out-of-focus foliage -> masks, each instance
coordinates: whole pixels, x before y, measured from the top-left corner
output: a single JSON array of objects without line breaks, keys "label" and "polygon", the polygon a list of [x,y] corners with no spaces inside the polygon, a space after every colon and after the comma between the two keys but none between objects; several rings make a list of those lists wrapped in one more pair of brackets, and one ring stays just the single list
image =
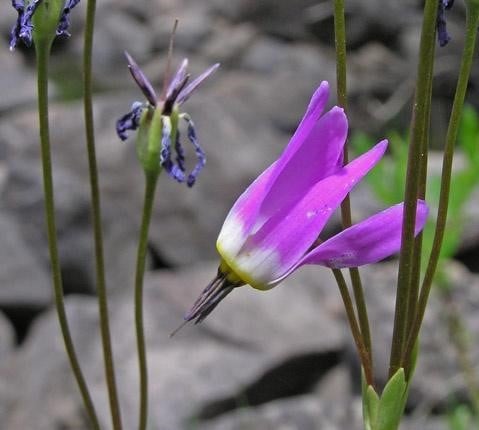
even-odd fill
[{"label": "out-of-focus foliage", "polygon": [[[456,253],[463,230],[465,205],[470,197],[474,189],[479,183],[479,117],[472,107],[466,106],[463,113],[457,145],[459,150],[464,154],[465,164],[461,169],[455,169],[452,176],[450,198],[446,231],[441,252],[441,259],[450,258]],[[407,136],[394,132],[389,135],[390,147],[390,156],[384,158],[369,174],[366,179],[377,199],[386,205],[391,205],[404,200],[404,189],[408,151]],[[423,233],[424,264],[429,256],[434,235],[435,217],[437,210],[439,199],[441,178],[439,173],[428,173],[426,199],[431,211],[430,216]],[[367,135],[358,133],[351,137],[351,146],[354,152],[361,153],[365,151],[374,144],[374,140]]]},{"label": "out-of-focus foliage", "polygon": [[470,430],[479,429],[479,423],[475,420],[473,415],[469,406],[465,405],[458,405],[449,412],[448,417],[448,422],[450,430]]},{"label": "out-of-focus foliage", "polygon": [[[465,219],[465,206],[473,191],[479,184],[479,116],[472,107],[466,106],[463,111],[457,144],[464,157],[464,165],[459,169],[454,169],[451,180],[451,189],[449,205],[447,224],[438,268],[439,286],[445,295],[450,288],[450,284],[442,268],[445,260],[453,257],[459,246]],[[389,135],[390,147],[390,154],[370,172],[366,179],[377,199],[385,205],[392,205],[403,200],[408,152],[407,136],[394,132]],[[423,232],[423,269],[428,260],[433,242],[436,215],[439,201],[441,177],[439,172],[429,173],[427,182],[426,199],[431,211],[429,219]],[[448,413],[448,424],[451,430],[468,430],[479,429],[479,422],[471,406],[464,404],[456,404]],[[351,137],[351,146],[354,152],[360,153],[364,152],[374,144],[374,140],[367,135],[358,133]],[[453,342],[455,349],[460,348]],[[478,393],[471,392],[472,397]],[[454,316],[460,319],[460,314]],[[468,354],[468,350],[461,352]]]}]

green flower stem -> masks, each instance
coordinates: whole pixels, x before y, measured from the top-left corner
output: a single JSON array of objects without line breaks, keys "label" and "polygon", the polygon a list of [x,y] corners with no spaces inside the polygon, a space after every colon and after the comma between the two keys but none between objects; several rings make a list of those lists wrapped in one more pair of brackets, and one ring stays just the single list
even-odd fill
[{"label": "green flower stem", "polygon": [[83,400],[84,405],[91,422],[92,429],[101,430],[97,415],[76,354],[71,335],[65,310],[61,270],[58,251],[56,229],[54,195],[50,144],[49,129],[48,96],[48,74],[50,50],[52,41],[48,39],[36,39],[35,44],[37,61],[38,105],[40,131],[41,157],[43,172],[43,179],[48,245],[50,257],[55,305],[66,351]]},{"label": "green flower stem", "polygon": [[368,386],[374,386],[372,363],[370,360],[370,355],[364,343],[364,339],[360,331],[356,318],[353,305],[346,282],[340,269],[331,269],[338,285],[343,302],[345,307],[348,320],[352,334],[354,340],[359,354],[361,363],[363,367],[365,379]]},{"label": "green flower stem", "polygon": [[[407,324],[406,329],[406,333],[410,333],[411,328],[416,314],[420,285],[422,248],[423,232],[421,231],[415,238],[413,253],[413,263],[411,271],[411,275],[410,290],[408,299],[406,320]],[[419,179],[418,198],[425,200],[426,196],[427,174],[429,139],[430,131],[429,122],[427,119],[423,124],[423,128],[421,144],[420,159]],[[431,61],[429,65],[428,77],[429,84],[427,104],[425,108],[425,119],[430,118],[432,98],[432,89],[434,61]],[[406,376],[409,377],[409,370],[410,366],[406,364]]]},{"label": "green flower stem", "polygon": [[339,105],[345,109],[347,108],[347,78],[346,55],[346,40],[345,17],[345,13],[344,0],[334,0],[334,24],[335,38],[336,60],[337,95]]},{"label": "green flower stem", "polygon": [[143,284],[147,252],[148,238],[149,227],[154,203],[154,197],[158,176],[158,172],[151,173],[145,172],[145,187],[144,202],[137,255],[135,282],[135,320],[139,366],[140,386],[140,395],[139,430],[145,430],[147,425],[148,411],[148,376],[144,329],[143,308]]},{"label": "green flower stem", "polygon": [[111,414],[113,430],[122,430],[120,409],[115,377],[114,362],[111,341],[105,273],[100,195],[95,145],[94,124],[92,92],[92,52],[96,4],[96,0],[88,0],[87,5],[83,60],[83,88],[86,140],[89,169],[89,176],[91,193],[96,267],[96,281],[104,364]]},{"label": "green flower stem", "polygon": [[467,10],[465,43],[455,95],[448,128],[444,153],[438,214],[431,253],[421,288],[418,305],[418,310],[407,343],[404,355],[406,361],[410,356],[417,340],[424,316],[434,276],[438,262],[446,225],[448,208],[454,149],[459,127],[461,116],[475,49],[477,29],[479,21],[479,7],[471,7]]},{"label": "green flower stem", "polygon": [[[334,0],[334,18],[335,38],[336,56],[337,94],[338,104],[346,110],[347,106],[347,78],[346,55],[346,37],[344,0]],[[361,332],[371,365],[372,367],[372,354],[371,337],[367,309],[360,274],[358,268],[349,269],[358,315]],[[341,212],[343,228],[347,228],[352,225],[351,208],[349,195],[347,195],[341,205]],[[347,146],[345,146],[343,159],[345,165],[348,161],[348,155]]]},{"label": "green flower stem", "polygon": [[402,233],[402,243],[399,262],[399,267],[394,324],[389,370],[390,378],[403,366],[401,362],[405,346],[408,311],[408,306],[411,296],[411,288],[412,268],[414,264],[414,252],[415,244],[414,235],[421,166],[421,151],[423,147],[423,135],[425,127],[429,125],[428,108],[428,102],[430,95],[432,74],[430,73],[431,64],[434,60],[435,38],[435,31],[437,15],[437,0],[426,0],[425,4],[420,45],[417,84],[412,116],[411,131],[406,179],[405,206]]}]

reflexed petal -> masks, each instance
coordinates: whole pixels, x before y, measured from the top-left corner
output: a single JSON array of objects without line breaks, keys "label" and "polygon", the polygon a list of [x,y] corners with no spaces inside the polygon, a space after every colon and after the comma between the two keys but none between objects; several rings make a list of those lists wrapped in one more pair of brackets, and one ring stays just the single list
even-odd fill
[{"label": "reflexed petal", "polygon": [[[323,81],[313,95],[303,118],[282,156],[260,175],[245,191],[237,200],[227,216],[217,241],[218,252],[226,258],[231,258],[237,253],[252,230],[260,227],[266,218],[263,213],[259,213],[262,204],[275,180],[288,163],[292,156],[308,137],[320,118],[329,97],[329,83]],[[265,208],[265,213],[271,210],[274,206],[274,199]],[[316,166],[313,160],[309,159],[307,163]]]},{"label": "reflexed petal", "polygon": [[219,68],[220,64],[216,63],[200,75],[181,91],[177,98],[177,103],[180,104],[184,103],[190,96],[192,92],[194,92],[205,80]]},{"label": "reflexed petal", "polygon": [[116,124],[116,128],[117,134],[121,140],[125,141],[128,137],[127,132],[129,130],[135,130],[139,127],[141,115],[146,106],[139,102],[134,102],[131,107],[131,111],[126,114],[119,119]]},{"label": "reflexed petal", "polygon": [[[385,210],[345,230],[321,244],[309,253],[298,263],[297,267],[307,264],[318,264],[333,268],[356,267],[377,262],[399,251],[401,244],[401,239],[404,203],[400,203]],[[424,200],[418,200],[415,231],[416,235],[423,229],[428,215],[428,208]]]},{"label": "reflexed petal", "polygon": [[316,239],[333,212],[340,204],[347,194],[382,157],[387,147],[387,141],[382,141],[366,153],[354,160],[336,173],[318,182],[309,191],[295,206],[285,211],[280,211],[269,219],[265,223],[256,233],[250,236],[234,260],[225,259],[227,264],[243,279],[254,286],[260,288],[275,279],[279,278],[297,263]]},{"label": "reflexed petal", "polygon": [[63,11],[61,15],[59,23],[56,32],[58,36],[63,35],[70,36],[70,35],[68,31],[70,24],[69,16],[70,14],[72,9],[78,4],[80,0],[67,0],[64,7]]},{"label": "reflexed petal", "polygon": [[149,102],[152,106],[156,106],[157,102],[157,96],[155,90],[146,76],[132,57],[125,50],[125,55],[127,59],[128,63],[128,67],[133,78]]},{"label": "reflexed petal", "polygon": [[168,87],[166,98],[170,98],[173,92],[181,82],[185,79],[187,66],[188,66],[188,60],[186,57],[182,62],[180,66],[175,74]]}]

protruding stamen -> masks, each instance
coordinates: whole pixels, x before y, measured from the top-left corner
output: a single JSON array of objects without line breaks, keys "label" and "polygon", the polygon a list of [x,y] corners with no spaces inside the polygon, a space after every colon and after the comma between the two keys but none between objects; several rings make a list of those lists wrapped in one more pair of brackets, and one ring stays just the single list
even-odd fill
[{"label": "protruding stamen", "polygon": [[188,66],[188,59],[186,58],[185,57],[170,83],[166,94],[166,99],[172,98],[171,97],[171,95],[175,88],[178,88],[179,84],[185,79],[187,66]]},{"label": "protruding stamen", "polygon": [[170,36],[168,53],[166,66],[164,75],[164,79],[162,93],[162,99],[166,99],[167,97],[167,92],[168,82],[170,74],[171,65],[173,52],[174,42],[175,35],[179,20],[176,18],[174,22],[172,31]]},{"label": "protruding stamen", "polygon": [[182,114],[181,117],[187,122],[188,128],[188,138],[195,150],[196,155],[198,160],[192,172],[188,175],[187,184],[191,188],[194,184],[198,175],[205,165],[206,163],[206,156],[204,151],[201,147],[198,141],[196,133],[194,124],[190,117],[186,114]]},{"label": "protruding stamen", "polygon": [[233,289],[239,287],[240,284],[233,283],[228,280],[226,275],[219,270],[216,276],[212,281],[203,291],[190,310],[184,317],[185,321],[189,322],[194,320],[194,324],[197,324],[203,321],[216,307]]},{"label": "protruding stamen", "polygon": [[186,74],[183,78],[183,80],[178,83],[176,89],[175,87],[170,95],[164,102],[162,113],[166,115],[171,115],[175,102],[179,94],[186,85],[190,77],[190,75]]},{"label": "protruding stamen", "polygon": [[132,110],[119,119],[116,124],[116,128],[117,134],[121,140],[125,141],[128,137],[127,132],[129,130],[135,130],[139,127],[141,115],[145,105],[140,102],[133,103],[131,108]]},{"label": "protruding stamen", "polygon": [[128,67],[131,74],[133,78],[147,99],[149,103],[153,106],[157,106],[157,98],[156,93],[152,85],[149,80],[132,57],[125,51],[125,55],[127,59],[128,63]]}]

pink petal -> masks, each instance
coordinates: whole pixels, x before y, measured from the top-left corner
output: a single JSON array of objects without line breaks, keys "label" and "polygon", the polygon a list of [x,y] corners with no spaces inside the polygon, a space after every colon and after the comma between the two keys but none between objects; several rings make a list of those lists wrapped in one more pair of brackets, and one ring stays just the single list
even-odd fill
[{"label": "pink petal", "polygon": [[[309,253],[298,263],[297,267],[306,264],[318,264],[333,268],[356,267],[377,262],[399,251],[401,244],[401,238],[404,204],[400,203],[385,210],[345,230],[321,244]],[[418,234],[424,227],[428,213],[428,208],[424,200],[418,200],[415,233]]]},{"label": "pink petal", "polygon": [[217,248],[219,253],[226,259],[230,260],[234,258],[241,248],[246,240],[255,222],[259,207],[267,191],[271,177],[274,172],[276,162],[270,166],[259,176],[255,180],[240,196],[232,207],[225,220],[217,240]]},{"label": "pink petal", "polygon": [[241,273],[249,273],[255,280],[257,284],[267,284],[273,280],[280,277],[295,265],[317,238],[322,229],[334,211],[340,204],[347,194],[382,157],[387,147],[387,141],[382,141],[366,153],[354,160],[342,169],[313,185],[308,192],[297,202],[295,206],[278,212],[264,223],[262,227],[254,234],[249,237],[236,259],[233,269]]},{"label": "pink petal", "polygon": [[[324,80],[313,95],[303,118],[298,128],[284,152],[282,156],[260,175],[246,190],[238,199],[230,211],[224,223],[217,242],[219,248],[228,255],[232,255],[237,252],[253,228],[263,223],[266,215],[259,214],[260,208],[276,179],[288,163],[291,157],[304,142],[315,127],[323,111],[329,96],[329,84]],[[267,209],[270,210],[272,206],[270,202]],[[307,164],[312,164],[310,159]]]},{"label": "pink petal", "polygon": [[[286,148],[278,162],[284,165],[271,187],[260,208],[260,217],[267,219],[277,212],[293,205],[307,193],[312,186],[324,178],[336,172],[342,165],[342,157],[344,144],[347,136],[348,128],[347,118],[342,108],[334,107],[317,121],[311,129],[305,130],[304,125],[301,131],[303,140],[298,144],[294,141]],[[306,135],[305,131],[309,131]]]}]

